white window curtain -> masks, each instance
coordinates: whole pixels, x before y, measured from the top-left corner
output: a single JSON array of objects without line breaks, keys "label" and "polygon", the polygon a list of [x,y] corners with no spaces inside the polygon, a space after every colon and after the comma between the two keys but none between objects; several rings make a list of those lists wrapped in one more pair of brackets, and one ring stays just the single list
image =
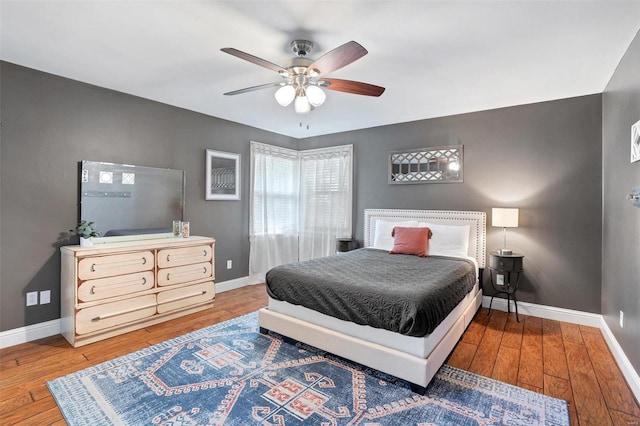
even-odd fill
[{"label": "white window curtain", "polygon": [[299,158],[297,151],[254,142],[251,142],[251,171],[250,242],[249,273],[252,280],[263,281],[265,273],[274,266],[298,261]]},{"label": "white window curtain", "polygon": [[262,280],[269,269],[278,265],[335,254],[335,238],[352,236],[352,199],[353,147],[350,145],[303,151],[290,150],[256,142],[251,142],[250,261],[250,275],[253,280]]},{"label": "white window curtain", "polygon": [[353,151],[352,145],[333,147],[300,152],[300,206],[299,257],[300,261],[322,257],[335,253],[336,238],[351,237],[352,219],[352,183]]}]

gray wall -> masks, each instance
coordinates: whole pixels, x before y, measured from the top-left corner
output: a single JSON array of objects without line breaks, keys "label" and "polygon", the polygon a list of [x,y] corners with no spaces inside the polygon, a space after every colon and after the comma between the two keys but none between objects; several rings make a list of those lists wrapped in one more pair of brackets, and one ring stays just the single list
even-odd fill
[{"label": "gray wall", "polygon": [[[134,164],[187,170],[185,219],[191,222],[192,234],[216,237],[216,281],[224,281],[248,275],[248,241],[249,141],[254,140],[292,148],[297,148],[297,140],[239,124],[219,119],[2,62],[0,70],[2,125],[1,129],[0,198],[1,231],[0,240],[0,331],[59,318],[60,263],[59,246],[70,243],[63,235],[76,224],[77,217],[77,161],[90,160]],[[243,186],[241,201],[204,201],[205,152],[207,148],[242,154]],[[25,307],[25,292],[52,289],[52,304]],[[233,260],[234,269],[226,270],[226,259]]]},{"label": "gray wall", "polygon": [[[525,274],[517,295],[521,301],[598,313],[601,308],[601,94],[589,96],[446,117],[304,139],[300,141],[300,150],[342,144],[354,144],[356,164],[355,171],[356,188],[354,230],[359,241],[363,238],[363,209],[370,208],[444,209],[488,211],[488,251],[502,247],[501,229],[490,227],[491,207],[520,207],[520,228],[507,230],[507,243],[510,248],[525,255],[524,264]],[[450,144],[464,144],[464,183],[400,185],[387,185],[387,151]]]},{"label": "gray wall", "polygon": [[[362,213],[365,208],[465,209],[490,211],[491,207],[521,207],[521,227],[508,231],[508,246],[525,255],[525,275],[519,293],[521,300],[591,312],[600,312],[601,248],[601,95],[595,95],[414,122],[306,139],[302,141],[5,63],[1,67],[2,101],[1,202],[0,331],[59,318],[59,246],[70,242],[59,237],[76,222],[76,161],[87,159],[183,169],[187,171],[186,219],[191,221],[193,234],[214,236],[218,239],[216,270],[218,282],[248,275],[248,178],[249,140],[256,140],[297,149],[353,143],[356,151],[355,233],[362,240]],[[392,186],[387,185],[387,154],[389,150],[461,143],[465,146],[464,184],[439,184]],[[241,202],[203,200],[204,154],[206,147],[243,154],[243,198]],[[52,289],[52,304],[25,308],[25,292]],[[500,229],[489,227],[489,251],[501,247]],[[226,271],[225,260],[234,260],[234,270]]]},{"label": "gray wall", "polygon": [[[603,206],[602,313],[607,323],[636,371],[640,371],[640,253],[640,208],[636,208],[624,197],[634,188],[640,187],[640,162],[630,163],[630,128],[640,117],[640,32],[635,38],[618,66],[603,95]],[[619,313],[624,310],[624,328],[619,327]]]}]

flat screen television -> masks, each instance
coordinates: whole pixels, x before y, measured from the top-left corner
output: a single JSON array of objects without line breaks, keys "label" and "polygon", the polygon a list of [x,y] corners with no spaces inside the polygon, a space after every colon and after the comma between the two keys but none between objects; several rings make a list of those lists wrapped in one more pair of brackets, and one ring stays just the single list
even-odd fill
[{"label": "flat screen television", "polygon": [[91,161],[80,161],[79,179],[80,203],[79,202],[80,220],[95,222],[95,227],[104,237],[149,234],[171,233],[173,220],[183,220],[184,206],[185,171],[179,170]]}]

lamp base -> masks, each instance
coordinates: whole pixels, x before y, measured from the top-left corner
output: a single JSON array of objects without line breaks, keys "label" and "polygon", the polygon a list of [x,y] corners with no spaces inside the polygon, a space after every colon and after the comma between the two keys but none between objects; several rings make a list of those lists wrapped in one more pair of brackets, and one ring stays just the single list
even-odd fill
[{"label": "lamp base", "polygon": [[496,251],[499,253],[497,254],[504,255],[512,255],[512,250],[508,249],[500,249]]}]

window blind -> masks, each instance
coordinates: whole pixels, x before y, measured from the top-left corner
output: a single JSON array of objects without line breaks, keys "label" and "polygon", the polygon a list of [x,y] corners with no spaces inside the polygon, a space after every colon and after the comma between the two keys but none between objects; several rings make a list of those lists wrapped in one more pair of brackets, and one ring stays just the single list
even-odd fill
[{"label": "window blind", "polygon": [[289,261],[304,260],[334,254],[336,237],[350,237],[352,232],[352,198],[353,146],[349,145],[302,151],[296,151],[252,141],[251,147],[250,264],[250,275],[261,275],[272,267]]}]

